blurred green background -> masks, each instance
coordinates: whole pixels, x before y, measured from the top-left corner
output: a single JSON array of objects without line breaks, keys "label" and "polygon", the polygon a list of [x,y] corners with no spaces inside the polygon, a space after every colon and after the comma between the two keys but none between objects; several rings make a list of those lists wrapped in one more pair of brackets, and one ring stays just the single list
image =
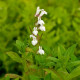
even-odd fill
[{"label": "blurred green background", "polygon": [[22,74],[22,69],[20,65],[9,58],[6,54],[7,51],[15,51],[16,49],[15,45],[15,41],[18,39],[19,40],[25,41],[27,46],[31,46],[30,41],[29,35],[31,34],[30,29],[31,28],[33,29],[35,21],[35,17],[34,17],[36,10],[37,6],[41,6],[40,7],[45,9],[48,13],[48,15],[43,17],[44,23],[45,21],[46,32],[43,33],[42,41],[41,43],[44,47],[48,47],[51,50],[53,50],[53,48],[58,46],[60,44],[64,45],[66,48],[70,46],[75,43],[77,43],[78,44],[76,50],[75,55],[79,57],[80,55],[80,0],[0,0],[0,78],[2,77],[7,73],[16,73],[20,75]]}]

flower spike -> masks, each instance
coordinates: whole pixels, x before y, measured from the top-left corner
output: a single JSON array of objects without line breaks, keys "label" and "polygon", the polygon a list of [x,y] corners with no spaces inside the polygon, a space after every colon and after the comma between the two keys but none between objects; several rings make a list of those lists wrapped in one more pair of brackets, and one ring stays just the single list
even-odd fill
[{"label": "flower spike", "polygon": [[[44,24],[45,24],[43,20],[41,20],[41,17],[45,14],[47,14],[46,10],[45,12],[44,9],[40,9],[40,7],[37,7],[37,8],[36,12],[35,17],[39,18],[38,19],[37,23],[34,25],[37,26],[33,28],[33,31],[31,36],[30,34],[30,38],[34,38],[33,39],[31,42],[34,47],[38,42],[37,37],[38,39],[39,34],[38,36],[38,30],[45,31],[46,30]],[[39,48],[38,53],[42,55],[43,53],[44,55],[44,51],[40,45]],[[39,44],[40,44],[40,43],[39,42]]]}]

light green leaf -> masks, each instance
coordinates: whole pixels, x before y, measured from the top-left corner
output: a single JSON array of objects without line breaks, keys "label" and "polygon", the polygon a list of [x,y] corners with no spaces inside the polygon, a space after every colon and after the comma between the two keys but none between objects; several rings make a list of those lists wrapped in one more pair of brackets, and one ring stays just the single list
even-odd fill
[{"label": "light green leaf", "polygon": [[17,62],[21,63],[22,61],[20,57],[17,53],[13,52],[7,52],[7,55],[12,59]]}]

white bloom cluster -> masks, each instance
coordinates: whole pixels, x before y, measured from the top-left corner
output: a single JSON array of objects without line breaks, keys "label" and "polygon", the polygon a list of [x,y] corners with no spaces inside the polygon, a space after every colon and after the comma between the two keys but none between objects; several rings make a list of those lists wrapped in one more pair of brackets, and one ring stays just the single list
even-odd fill
[{"label": "white bloom cluster", "polygon": [[[31,42],[34,47],[38,42],[37,38],[36,38],[38,34],[38,30],[45,31],[45,27],[44,24],[45,24],[43,20],[41,20],[41,17],[45,14],[47,14],[46,10],[45,12],[44,9],[40,9],[40,7],[37,7],[37,8],[36,12],[35,17],[38,17],[38,20],[36,24],[36,27],[33,28],[32,36],[31,34],[30,37],[31,38],[33,39]],[[40,45],[39,48],[38,53],[40,54],[44,54],[44,51]]]}]

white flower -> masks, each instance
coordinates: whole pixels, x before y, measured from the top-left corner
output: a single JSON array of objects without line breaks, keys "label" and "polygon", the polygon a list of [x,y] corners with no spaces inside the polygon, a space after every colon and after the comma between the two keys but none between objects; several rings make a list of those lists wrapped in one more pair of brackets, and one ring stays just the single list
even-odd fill
[{"label": "white flower", "polygon": [[42,25],[38,28],[42,31],[45,31],[45,27]]},{"label": "white flower", "polygon": [[33,38],[37,38],[33,35],[30,35],[30,39],[32,37]]},{"label": "white flower", "polygon": [[40,45],[39,48],[38,53],[42,55],[43,53],[44,55],[44,51]]},{"label": "white flower", "polygon": [[37,27],[34,27],[34,29],[33,34],[36,35],[38,34]]},{"label": "white flower", "polygon": [[38,42],[36,38],[33,38],[32,42],[32,46],[33,44],[35,46]]},{"label": "white flower", "polygon": [[43,8],[41,11],[41,14],[38,16],[41,17],[45,14],[47,15],[47,14],[46,10],[45,12]]},{"label": "white flower", "polygon": [[41,10],[40,11],[40,7],[37,7],[37,11],[36,12],[35,17],[38,16]]},{"label": "white flower", "polygon": [[32,36],[33,39],[31,43],[33,43],[31,44],[35,46],[38,42],[38,41],[34,35],[30,35],[30,39]]},{"label": "white flower", "polygon": [[38,23],[37,21],[36,25],[41,25],[45,24],[43,20],[39,19],[38,18]]}]

